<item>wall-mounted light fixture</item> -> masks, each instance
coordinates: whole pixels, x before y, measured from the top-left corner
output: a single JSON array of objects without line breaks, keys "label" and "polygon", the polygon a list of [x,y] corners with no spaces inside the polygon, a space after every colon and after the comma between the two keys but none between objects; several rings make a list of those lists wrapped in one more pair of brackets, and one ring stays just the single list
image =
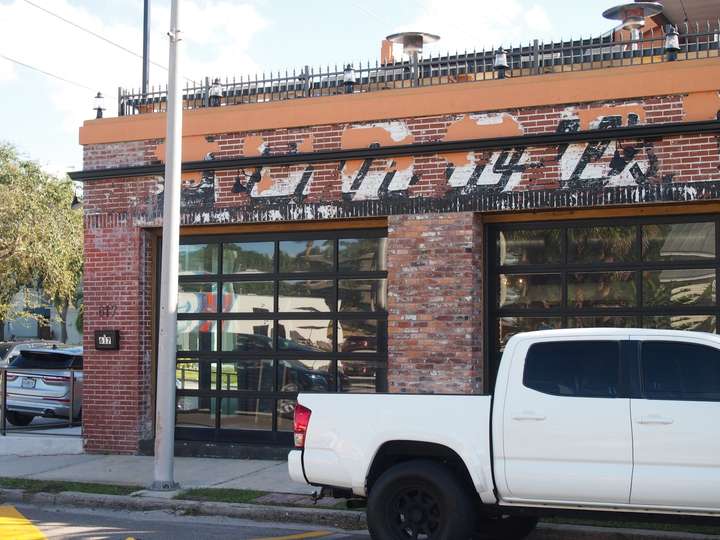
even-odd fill
[{"label": "wall-mounted light fixture", "polygon": [[506,79],[506,71],[509,67],[507,53],[508,52],[499,47],[495,53],[493,68],[498,72],[498,79]]},{"label": "wall-mounted light fixture", "polygon": [[678,56],[678,52],[681,50],[678,30],[673,25],[668,25],[666,28],[665,44],[664,46],[668,61],[673,61],[677,60]]},{"label": "wall-mounted light fixture", "polygon": [[100,119],[103,118],[103,111],[106,109],[103,107],[104,103],[104,97],[101,92],[97,92],[97,94],[94,99],[95,103],[94,109],[96,112],[96,119]]}]

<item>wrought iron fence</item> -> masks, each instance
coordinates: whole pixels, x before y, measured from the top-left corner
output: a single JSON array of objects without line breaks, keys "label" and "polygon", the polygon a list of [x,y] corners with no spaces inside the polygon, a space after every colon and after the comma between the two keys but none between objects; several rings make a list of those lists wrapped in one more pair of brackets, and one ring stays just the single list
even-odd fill
[{"label": "wrought iron fence", "polygon": [[[219,89],[213,87],[209,78],[199,83],[187,84],[183,92],[183,109],[194,109],[211,106],[223,106],[324,96],[348,93],[366,93],[391,89],[448,84],[497,79],[499,75],[496,66],[496,49],[449,54],[418,59],[417,65],[408,60],[384,64],[377,62],[352,64],[352,84],[347,85],[344,67],[308,67],[296,70],[229,79],[219,83]],[[612,33],[601,37],[564,40],[547,43],[538,41],[506,50],[507,66],[502,75],[508,78],[535,76],[552,73],[601,69],[664,62],[673,60],[682,61],[718,57],[720,46],[720,20],[703,24],[683,25],[679,30],[679,51],[666,50],[666,32],[656,28],[637,40],[617,41]],[[121,116],[166,111],[167,87],[153,87],[146,93],[136,90],[118,89],[118,114]]]},{"label": "wrought iron fence", "polygon": [[[32,431],[39,434],[45,430],[73,427],[81,425],[80,415],[81,411],[81,385],[83,376],[81,370],[73,369],[67,369],[57,370],[58,374],[49,375],[47,370],[43,370],[41,375],[38,370],[0,367],[0,436],[5,436],[10,432]],[[24,387],[8,389],[8,381],[15,381],[24,377],[34,379],[47,378],[63,379],[62,383],[67,385],[67,392],[62,396],[52,396],[32,395],[30,389]],[[34,408],[43,401],[44,396],[47,401],[46,414],[37,415],[52,419],[52,422],[44,422],[40,424],[14,425],[8,428],[9,421],[7,415],[25,411],[22,404],[27,401],[34,402]],[[67,420],[64,415],[56,416],[48,411],[55,411],[61,409],[67,409]],[[45,434],[77,436],[77,433],[60,433],[56,431],[50,431]]]}]

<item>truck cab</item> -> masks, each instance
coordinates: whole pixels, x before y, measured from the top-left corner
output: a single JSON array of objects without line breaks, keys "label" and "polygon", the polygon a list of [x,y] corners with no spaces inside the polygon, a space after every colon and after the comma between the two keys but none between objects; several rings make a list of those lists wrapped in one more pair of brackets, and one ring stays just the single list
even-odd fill
[{"label": "truck cab", "polygon": [[[373,538],[463,539],[480,530],[489,538],[524,538],[539,515],[586,511],[600,518],[620,513],[649,515],[660,521],[669,516],[720,518],[720,338],[712,334],[644,329],[578,329],[533,332],[515,335],[506,345],[492,396],[389,395],[339,396],[302,394],[299,400],[304,444],[290,454],[290,471],[293,478],[368,498],[368,524]],[[357,406],[376,420],[358,430],[346,419]]]}]

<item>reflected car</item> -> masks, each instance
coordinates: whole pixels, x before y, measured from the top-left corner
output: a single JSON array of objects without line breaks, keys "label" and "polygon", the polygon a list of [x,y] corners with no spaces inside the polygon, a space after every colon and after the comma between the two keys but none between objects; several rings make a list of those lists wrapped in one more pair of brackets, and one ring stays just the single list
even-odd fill
[{"label": "reflected car", "polygon": [[25,341],[10,341],[0,342],[0,368],[7,367],[12,359],[19,355],[21,351],[33,349],[57,347],[63,346],[62,342],[45,340],[27,340]]},{"label": "reflected car", "polygon": [[[80,419],[82,412],[82,394],[83,384],[82,347],[58,347],[52,348],[25,350],[11,360],[7,373],[7,408],[6,417],[9,423],[16,426],[28,426],[36,416],[55,418],[69,418],[72,409],[73,419]],[[22,371],[14,372],[14,368]]]}]

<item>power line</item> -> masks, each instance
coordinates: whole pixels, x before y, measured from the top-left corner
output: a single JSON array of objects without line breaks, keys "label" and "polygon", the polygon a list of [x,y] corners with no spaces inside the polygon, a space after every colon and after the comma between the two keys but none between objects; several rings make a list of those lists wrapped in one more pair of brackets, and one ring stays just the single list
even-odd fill
[{"label": "power line", "polygon": [[[23,0],[28,4],[62,21],[105,42],[139,58],[143,58],[142,54],[140,54],[124,46],[80,25],[29,0]],[[167,67],[161,64],[151,61],[152,64],[167,71]]]},{"label": "power line", "polygon": [[65,78],[43,70],[39,68],[33,66],[17,60],[0,53],[0,57],[21,66],[34,71],[38,72],[66,83],[71,84],[91,91],[95,91],[93,89],[85,85]]}]

